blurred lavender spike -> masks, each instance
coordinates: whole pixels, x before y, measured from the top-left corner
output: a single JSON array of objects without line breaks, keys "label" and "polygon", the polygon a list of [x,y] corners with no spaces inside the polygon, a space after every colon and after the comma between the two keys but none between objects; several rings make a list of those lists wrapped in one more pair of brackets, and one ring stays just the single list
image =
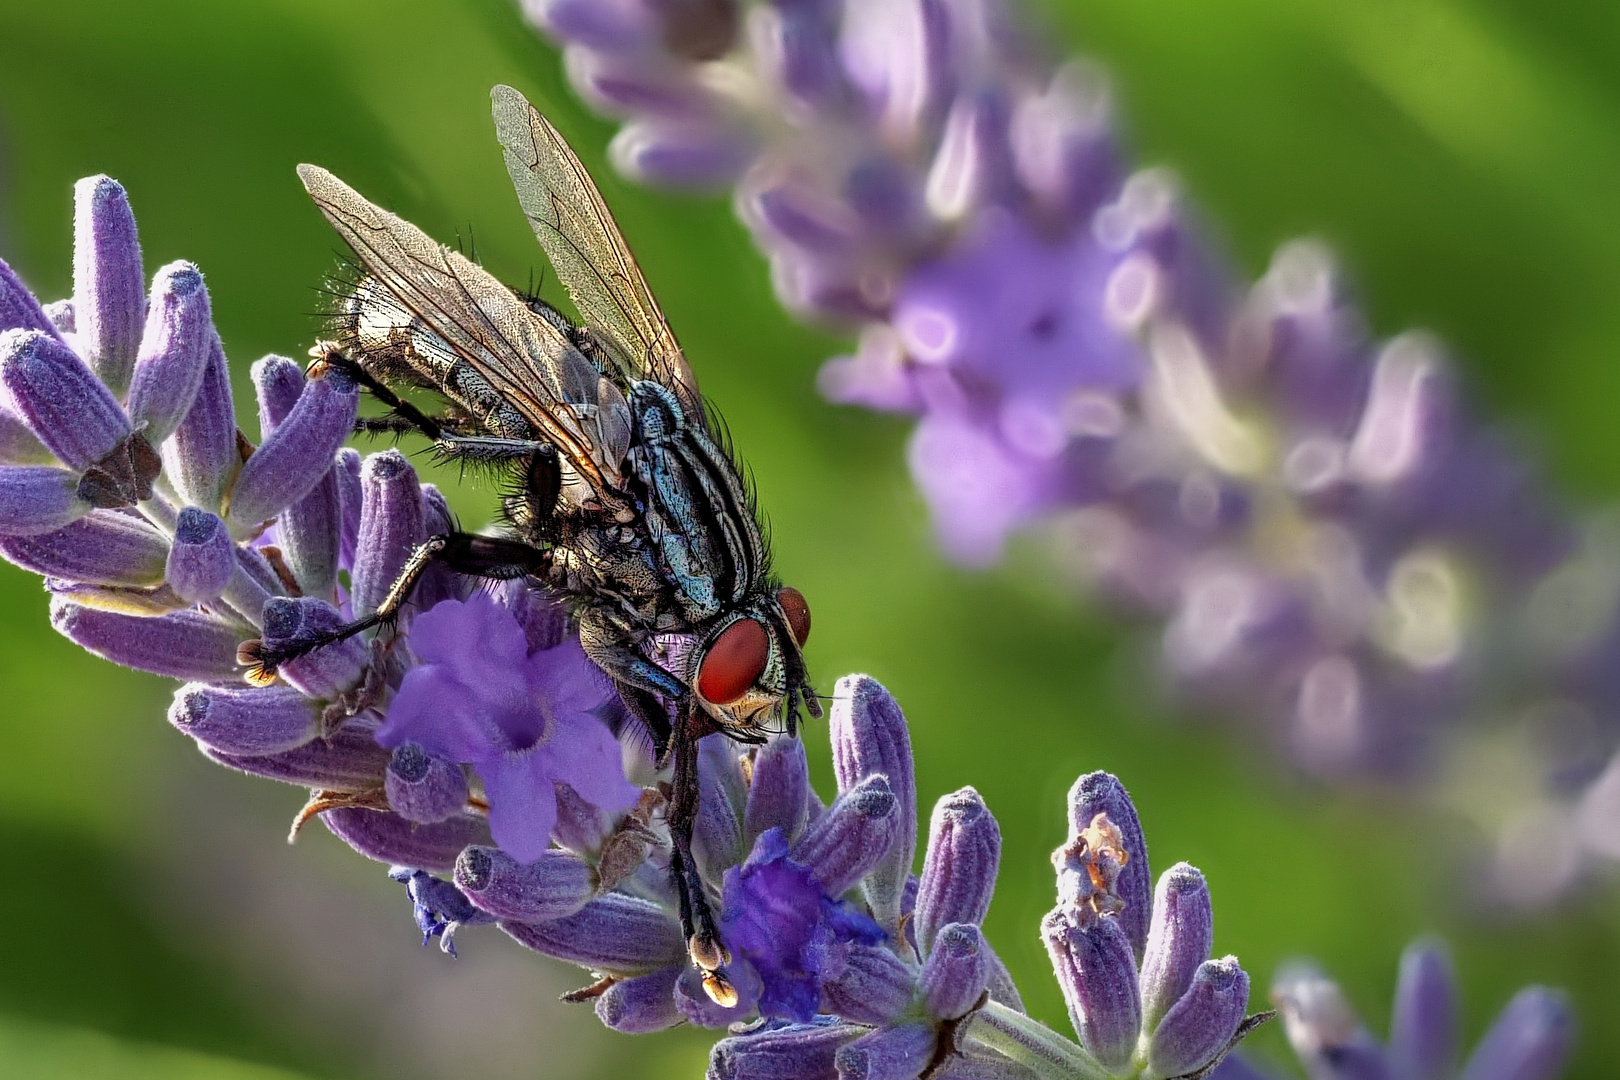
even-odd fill
[{"label": "blurred lavender spike", "polygon": [[[1051,542],[1060,575],[1161,626],[1164,677],[1187,701],[1260,724],[1291,765],[1327,782],[1396,778],[1474,819],[1496,845],[1484,868],[1499,900],[1532,907],[1566,893],[1588,865],[1615,861],[1613,802],[1592,784],[1611,760],[1620,769],[1620,691],[1600,673],[1620,663],[1617,602],[1586,591],[1578,620],[1559,615],[1616,551],[1559,510],[1533,466],[1475,418],[1440,343],[1418,332],[1375,341],[1319,244],[1285,244],[1261,280],[1244,289],[1167,170],[1133,170],[1120,148],[1107,81],[1085,62],[1057,63],[1022,23],[1013,0],[897,0],[591,5],[537,0],[524,10],[565,49],[568,78],[591,105],[624,120],[609,155],[626,174],[656,185],[732,186],[737,212],[768,259],[778,299],[794,313],[859,334],[855,352],[827,361],[818,382],[832,400],[916,417],[906,457],[946,553],[968,566],[995,563],[1012,533],[1035,529]],[[1509,715],[1523,732],[1555,711],[1574,751],[1519,750],[1530,782],[1510,800],[1469,771],[1443,794],[1430,781],[1488,735],[1486,720]],[[892,919],[894,881],[877,878],[882,920]],[[1521,872],[1537,856],[1547,872]]]}]

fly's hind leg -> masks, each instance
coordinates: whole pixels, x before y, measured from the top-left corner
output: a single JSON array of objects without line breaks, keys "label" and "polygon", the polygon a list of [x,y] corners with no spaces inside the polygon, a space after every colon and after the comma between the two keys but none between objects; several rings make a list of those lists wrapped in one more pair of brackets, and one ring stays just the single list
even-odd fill
[{"label": "fly's hind leg", "polygon": [[272,645],[258,639],[244,643],[238,651],[238,661],[248,667],[247,679],[258,686],[273,683],[277,667],[315,650],[346,639],[377,626],[393,624],[425,570],[438,563],[461,574],[499,580],[543,575],[550,569],[551,553],[521,542],[460,532],[435,535],[414,549],[386,596],[373,613],[330,631]]}]

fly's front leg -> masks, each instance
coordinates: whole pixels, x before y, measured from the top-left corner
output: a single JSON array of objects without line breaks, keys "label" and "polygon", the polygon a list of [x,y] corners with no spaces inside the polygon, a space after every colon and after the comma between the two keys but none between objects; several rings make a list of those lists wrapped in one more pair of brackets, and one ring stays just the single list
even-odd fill
[{"label": "fly's front leg", "polygon": [[[656,715],[643,718],[656,743],[668,748],[673,760],[671,795],[665,817],[671,840],[670,870],[678,899],[682,929],[692,961],[702,973],[704,987],[711,999],[727,1008],[739,1000],[724,971],[731,959],[721,940],[692,849],[692,838],[699,805],[698,740],[716,730],[688,688],[668,672],[650,661],[634,647],[633,636],[612,607],[587,608],[580,616],[581,642],[588,656],[616,680],[628,707],[635,711],[640,700]],[[672,726],[659,698],[675,704],[675,722]]]},{"label": "fly's front leg", "polygon": [[415,548],[378,608],[368,615],[330,631],[272,645],[259,640],[248,641],[239,648],[238,661],[248,667],[247,680],[259,686],[273,683],[278,666],[323,647],[338,642],[377,626],[393,624],[422,575],[431,565],[442,564],[462,574],[500,580],[542,575],[550,568],[551,552],[516,541],[460,532],[435,535]]}]

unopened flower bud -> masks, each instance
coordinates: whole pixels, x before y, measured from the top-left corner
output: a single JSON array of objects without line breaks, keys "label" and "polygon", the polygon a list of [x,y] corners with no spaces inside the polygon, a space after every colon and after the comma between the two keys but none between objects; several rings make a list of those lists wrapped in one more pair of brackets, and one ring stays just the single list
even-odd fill
[{"label": "unopened flower bud", "polygon": [[1108,1069],[1123,1066],[1135,1049],[1141,1024],[1141,1008],[1134,957],[1129,939],[1114,915],[1089,920],[1085,927],[1065,906],[1058,906],[1042,920],[1042,935],[1075,1029],[1083,1046]]},{"label": "unopened flower bud", "polygon": [[75,186],[74,304],[79,345],[103,382],[119,394],[128,387],[141,336],[145,314],[145,282],[136,224],[122,185],[103,175],[81,179]]},{"label": "unopened flower bud", "polygon": [[384,784],[389,752],[377,744],[374,737],[375,722],[355,718],[322,739],[316,739],[292,750],[270,755],[233,755],[202,746],[205,756],[222,765],[245,773],[316,790],[343,792],[374,791]]},{"label": "unopened flower bud", "polygon": [[902,1014],[913,1002],[917,986],[917,971],[883,946],[853,943],[832,949],[822,971],[822,1008],[852,1022],[880,1025]]},{"label": "unopened flower bud", "polygon": [[206,603],[217,598],[230,582],[237,566],[235,547],[221,519],[212,513],[187,506],[179,513],[173,545],[168,553],[166,575],[168,582],[179,596],[191,603]]},{"label": "unopened flower bud", "polygon": [[1576,1026],[1568,999],[1563,993],[1540,986],[1530,986],[1519,991],[1498,1016],[1470,1057],[1461,1075],[1466,1080],[1549,1080],[1561,1075],[1573,1052]]},{"label": "unopened flower bud", "polygon": [[1456,1062],[1459,1018],[1456,982],[1449,958],[1443,949],[1432,942],[1418,941],[1409,946],[1402,955],[1392,1017],[1389,1054],[1402,1080],[1446,1080],[1453,1075]]},{"label": "unopened flower bud", "polygon": [[[281,665],[278,671],[284,681],[313,697],[332,700],[357,686],[362,679],[369,658],[363,639],[351,637],[315,649]],[[345,624],[342,615],[326,601],[311,597],[273,597],[263,607],[263,641],[268,646],[281,646],[307,640],[316,635],[333,631]]]},{"label": "unopened flower bud", "polygon": [[907,1023],[875,1030],[838,1049],[834,1058],[839,1080],[913,1080],[928,1064],[936,1049],[937,1034],[933,1025],[924,1023]]},{"label": "unopened flower bud", "polygon": [[1153,916],[1144,954],[1140,980],[1145,1029],[1151,1031],[1192,984],[1194,974],[1208,958],[1213,940],[1213,919],[1209,893],[1202,874],[1184,861],[1172,867],[1159,878],[1153,906]]},{"label": "unopened flower bud", "polygon": [[537,859],[528,863],[519,862],[498,848],[473,846],[462,851],[455,868],[455,882],[476,906],[498,917],[526,922],[547,922],[575,914],[591,900],[594,890],[591,869],[585,861],[573,853],[555,849],[547,850]]},{"label": "unopened flower bud", "polygon": [[151,302],[134,367],[128,398],[128,415],[152,445],[157,445],[173,433],[193,405],[203,379],[214,334],[209,297],[201,274],[193,264],[181,261],[162,267],[154,277]]},{"label": "unopened flower bud", "polygon": [[883,862],[896,844],[901,828],[899,805],[886,777],[875,774],[843,793],[791,848],[791,858],[807,867],[830,896],[840,896]]},{"label": "unopened flower bud", "polygon": [[51,320],[33,295],[4,260],[0,260],[0,331],[15,329],[40,331],[55,336],[59,335]]},{"label": "unopened flower bud", "polygon": [[460,765],[429,754],[416,742],[405,742],[394,748],[385,781],[385,791],[390,807],[408,820],[426,824],[441,821],[466,807],[469,792],[466,776]]},{"label": "unopened flower bud", "polygon": [[676,1006],[675,984],[681,973],[681,968],[672,966],[644,975],[617,981],[595,999],[594,1008],[598,1017],[605,1026],[613,1030],[630,1034],[645,1034],[665,1030],[682,1022],[684,1017]]},{"label": "unopened flower bud", "polygon": [[65,526],[90,510],[92,505],[78,494],[79,476],[66,470],[47,466],[0,465],[0,535],[27,536],[51,532]]},{"label": "unopened flower bud", "polygon": [[80,583],[122,587],[151,588],[163,583],[165,562],[169,545],[163,534],[138,516],[107,510],[97,510],[53,532],[28,536],[5,535],[0,529],[0,555],[17,565],[42,575]]},{"label": "unopened flower bud", "polygon": [[114,397],[80,357],[53,335],[37,330],[13,330],[0,333],[0,403],[25,422],[36,437],[64,464],[82,472],[109,456],[130,434],[130,423]]},{"label": "unopened flower bud", "polygon": [[1068,797],[1071,843],[1093,824],[1098,814],[1106,814],[1113,827],[1118,830],[1125,860],[1113,884],[1113,892],[1124,905],[1116,916],[1138,955],[1145,945],[1152,913],[1152,885],[1146,844],[1134,805],[1120,781],[1109,773],[1098,771],[1080,777],[1071,788]]},{"label": "unopened flower bud", "polygon": [[973,1009],[987,988],[990,969],[989,957],[980,928],[974,924],[949,923],[938,930],[919,981],[924,1003],[932,1016],[944,1020],[958,1019]]},{"label": "unopened flower bud", "polygon": [[746,843],[750,844],[768,828],[780,828],[789,842],[797,839],[805,827],[809,813],[809,774],[803,743],[798,737],[778,736],[760,747],[754,757],[744,816]]},{"label": "unopened flower bud", "polygon": [[501,928],[522,945],[545,955],[608,974],[630,976],[649,973],[663,967],[684,965],[687,949],[677,922],[658,904],[617,893],[609,893],[591,900],[573,915],[546,922],[500,921]]},{"label": "unopened flower bud", "polygon": [[317,703],[285,685],[259,688],[192,683],[178,689],[167,716],[171,724],[206,747],[225,754],[252,756],[280,753],[304,745],[320,735],[320,709]]},{"label": "unopened flower bud", "polygon": [[701,873],[710,880],[719,880],[726,867],[735,865],[744,857],[742,815],[747,795],[734,744],[722,733],[704,738],[698,748],[698,769],[700,792],[697,816],[693,826],[693,853]]},{"label": "unopened flower bud", "polygon": [[898,825],[894,842],[884,858],[867,875],[863,887],[876,920],[892,934],[897,931],[902,898],[915,854],[916,792],[911,748],[905,718],[897,703],[877,681],[861,674],[841,678],[836,685],[829,720],[834,769],[840,791],[850,790],[868,776],[883,774],[897,801]]},{"label": "unopened flower bud", "polygon": [[333,457],[353,429],[359,394],[352,380],[335,370],[323,378],[312,380],[305,386],[295,406],[243,466],[230,492],[228,517],[234,528],[246,528],[268,519],[310,494],[330,470]]},{"label": "unopened flower bud", "polygon": [[839,1049],[862,1035],[869,1029],[837,1021],[830,1017],[819,1017],[807,1024],[768,1024],[755,1030],[720,1040],[711,1050],[707,1080],[833,1080],[838,1071],[835,1059]]},{"label": "unopened flower bud", "polygon": [[165,474],[184,503],[218,513],[223,509],[224,497],[242,464],[237,427],[225,354],[217,333],[212,333],[209,338],[207,359],[193,404],[162,449]]},{"label": "unopened flower bud", "polygon": [[126,615],[76,604],[59,597],[52,600],[50,621],[56,630],[86,650],[123,666],[181,679],[208,682],[236,682],[240,676],[235,656],[244,636],[239,628],[200,611],[185,610],[150,618]]},{"label": "unopened flower bud", "polygon": [[379,862],[444,873],[451,872],[461,851],[471,844],[488,844],[490,840],[486,819],[470,814],[459,814],[437,823],[423,824],[412,822],[395,813],[358,807],[341,807],[323,811],[319,817],[332,833],[362,855]]},{"label": "unopened flower bud", "polygon": [[372,613],[387,594],[415,547],[425,539],[419,483],[415,470],[399,451],[390,450],[367,457],[361,471],[362,505],[352,578],[351,602],[357,618]]},{"label": "unopened flower bud", "polygon": [[940,927],[950,923],[981,923],[988,911],[999,867],[1001,840],[1000,828],[977,791],[969,786],[939,800],[933,812],[913,920],[918,943],[923,955],[927,956]]},{"label": "unopened flower bud", "polygon": [[1190,987],[1171,1007],[1153,1032],[1149,1045],[1149,1070],[1152,1075],[1163,1078],[1174,1077],[1195,1072],[1216,1059],[1227,1047],[1244,1018],[1249,992],[1249,979],[1234,956],[1207,961],[1197,968]]}]

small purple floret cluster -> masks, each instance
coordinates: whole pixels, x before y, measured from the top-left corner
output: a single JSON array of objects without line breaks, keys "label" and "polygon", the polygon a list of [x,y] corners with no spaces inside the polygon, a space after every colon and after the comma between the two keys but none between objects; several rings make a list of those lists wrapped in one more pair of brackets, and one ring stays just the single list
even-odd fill
[{"label": "small purple floret cluster", "polygon": [[[1581,527],[1552,505],[1536,472],[1469,413],[1438,343],[1419,333],[1375,341],[1318,245],[1286,244],[1260,282],[1245,290],[1200,231],[1173,178],[1161,169],[1132,172],[1119,147],[1104,79],[1084,64],[1052,64],[1003,0],[524,0],[532,21],[563,46],[570,81],[594,107],[624,119],[610,156],[626,174],[662,186],[732,187],[739,214],[770,261],[778,298],[796,314],[859,329],[858,350],[823,367],[820,386],[832,400],[915,416],[907,459],[948,554],[971,566],[994,562],[1015,530],[1037,528],[1054,544],[1064,571],[1162,626],[1163,668],[1186,699],[1261,723],[1296,766],[1325,779],[1452,777],[1439,799],[1475,818],[1492,841],[1483,857],[1500,900],[1531,906],[1563,893],[1589,864],[1620,859],[1620,603],[1607,582],[1619,557],[1609,529]],[[1513,767],[1488,774],[1466,763],[1507,758]]]}]

